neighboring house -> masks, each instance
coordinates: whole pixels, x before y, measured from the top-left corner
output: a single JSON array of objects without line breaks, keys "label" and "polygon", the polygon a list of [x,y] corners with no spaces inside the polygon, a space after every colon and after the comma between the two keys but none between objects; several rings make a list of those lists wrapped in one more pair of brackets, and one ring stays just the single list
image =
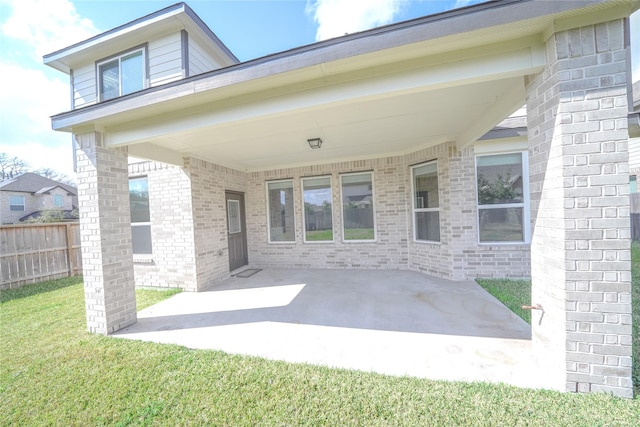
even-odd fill
[{"label": "neighboring house", "polygon": [[[532,338],[535,359],[548,371],[548,387],[577,391],[606,391],[622,396],[632,395],[628,142],[638,115],[629,110],[628,17],[640,4],[629,0],[596,0],[568,2],[498,0],[335,38],[240,64],[187,5],[180,3],[43,57],[46,64],[71,75],[72,110],[52,116],[53,129],[73,133],[77,144],[80,215],[88,330],[106,334],[136,322],[134,279],[139,285],[172,286],[198,292],[219,282],[239,267],[411,269],[456,280],[487,276],[532,277],[532,303],[545,307],[534,315]],[[526,117],[508,117],[526,103]],[[128,156],[151,160],[128,166]]]},{"label": "neighboring house", "polygon": [[38,218],[45,210],[59,210],[63,212],[65,218],[70,219],[70,212],[77,208],[77,192],[76,188],[33,173],[25,173],[17,177],[0,182],[0,224],[13,224],[31,218]]}]

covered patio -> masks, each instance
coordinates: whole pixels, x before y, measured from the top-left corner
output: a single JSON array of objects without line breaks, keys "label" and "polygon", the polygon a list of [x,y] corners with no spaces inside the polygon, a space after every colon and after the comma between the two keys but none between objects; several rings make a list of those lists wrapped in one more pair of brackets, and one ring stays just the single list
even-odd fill
[{"label": "covered patio", "polygon": [[190,348],[209,349],[299,363],[306,363],[396,375],[405,375],[431,379],[498,382],[527,387],[540,387],[542,382],[532,361],[530,326],[472,281],[452,281],[410,271],[338,270],[299,270],[265,269],[247,278],[234,276],[205,292],[180,294],[140,312],[137,323],[113,334],[118,337],[182,345]]},{"label": "covered patio", "polygon": [[[229,343],[225,350],[385,372],[438,375],[453,369],[451,379],[515,380],[521,373],[539,379],[527,365],[531,353],[549,388],[580,392],[606,392],[631,398],[631,282],[629,212],[629,33],[628,18],[639,6],[631,0],[597,0],[566,2],[498,0],[348,35],[236,64],[220,64],[190,75],[188,40],[207,28],[186,5],[179,4],[46,56],[45,63],[79,78],[76,92],[83,105],[52,117],[52,128],[73,133],[77,148],[80,218],[88,331],[105,334],[141,332],[196,342]],[[405,289],[405,280],[378,289],[369,283],[408,269],[456,281],[484,277],[532,277],[532,304],[545,307],[534,314],[530,342],[500,330],[475,286],[436,280],[439,291],[420,301],[421,287]],[[95,61],[129,55],[162,56],[159,35],[174,31],[176,79],[167,83],[151,70],[139,73],[142,90],[109,99],[99,98]],[[149,184],[149,213],[144,222],[151,230],[152,251],[142,262],[134,257],[129,185],[128,156],[168,165],[138,172]],[[135,282],[141,285],[178,287],[195,293],[217,285],[212,292],[181,296],[140,316],[136,313]],[[271,269],[325,269],[316,279],[292,276],[285,280],[252,285]],[[241,283],[249,289],[228,288],[230,271],[243,266],[266,270]],[[526,123],[511,134],[496,126],[526,104]],[[350,210],[367,201],[368,220],[357,224],[368,232],[354,239]],[[376,268],[369,278],[330,279],[329,269],[342,269],[345,276]],[[325,214],[319,239],[309,211]],[[219,54],[221,42],[208,31],[210,44]],[[80,83],[79,74],[87,74],[91,94]],[[511,354],[514,339],[527,349]],[[240,301],[234,310],[225,298]],[[320,351],[334,341],[336,350]]]}]

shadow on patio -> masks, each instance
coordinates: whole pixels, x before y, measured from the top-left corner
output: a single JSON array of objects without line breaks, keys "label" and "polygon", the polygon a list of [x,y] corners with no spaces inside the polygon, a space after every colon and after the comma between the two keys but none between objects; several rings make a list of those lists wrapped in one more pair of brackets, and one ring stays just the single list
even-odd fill
[{"label": "shadow on patio", "polygon": [[398,375],[407,375],[437,379],[496,381],[535,387],[535,376],[530,358],[530,327],[474,282],[453,282],[411,271],[333,270],[285,270],[267,269],[247,278],[232,277],[209,291],[198,293],[182,293],[140,312],[137,323],[115,334],[119,337],[183,345],[192,348],[213,349],[286,361],[318,364]]}]

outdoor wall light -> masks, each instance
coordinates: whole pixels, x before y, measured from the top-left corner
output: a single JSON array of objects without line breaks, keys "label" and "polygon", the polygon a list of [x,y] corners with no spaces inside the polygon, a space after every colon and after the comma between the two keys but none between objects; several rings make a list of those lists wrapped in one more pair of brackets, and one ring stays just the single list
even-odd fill
[{"label": "outdoor wall light", "polygon": [[311,149],[318,149],[320,148],[322,144],[322,140],[319,138],[311,138],[313,139],[308,139],[307,141]]}]

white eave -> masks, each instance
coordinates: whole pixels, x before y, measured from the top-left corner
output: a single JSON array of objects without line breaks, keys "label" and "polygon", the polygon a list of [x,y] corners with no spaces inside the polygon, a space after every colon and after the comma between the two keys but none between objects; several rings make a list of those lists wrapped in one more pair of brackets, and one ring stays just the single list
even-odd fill
[{"label": "white eave", "polygon": [[43,60],[45,64],[68,74],[75,66],[113,55],[160,36],[184,29],[193,37],[206,41],[223,63],[230,65],[240,62],[233,54],[185,3],[178,3],[83,41],[44,56]]}]

